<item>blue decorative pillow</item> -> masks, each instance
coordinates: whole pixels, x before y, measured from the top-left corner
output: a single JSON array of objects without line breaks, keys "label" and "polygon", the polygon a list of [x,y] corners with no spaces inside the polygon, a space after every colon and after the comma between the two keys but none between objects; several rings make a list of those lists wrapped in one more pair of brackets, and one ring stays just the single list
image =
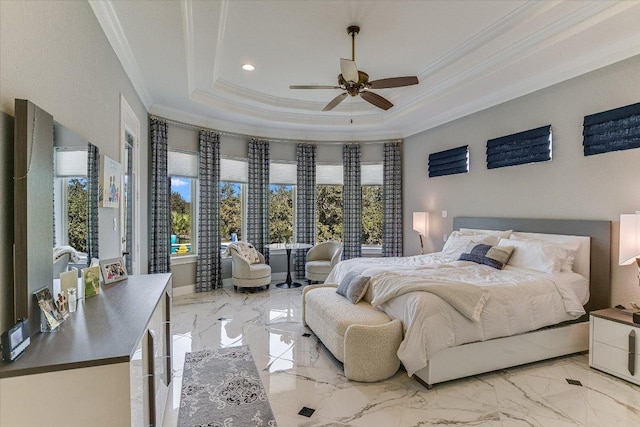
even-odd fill
[{"label": "blue decorative pillow", "polygon": [[459,260],[464,261],[469,261],[489,266],[500,270],[504,268],[512,254],[514,249],[512,246],[493,246],[485,244],[475,244],[467,246],[462,254],[460,255]]},{"label": "blue decorative pillow", "polygon": [[342,296],[347,297],[347,292],[349,285],[351,281],[356,275],[356,273],[352,272],[348,272],[350,273],[347,273],[339,284],[338,288],[336,290],[337,293]]},{"label": "blue decorative pillow", "polygon": [[368,288],[369,281],[370,277],[357,275],[355,273],[350,272],[345,277],[340,284],[336,291],[340,295],[341,295],[347,299],[353,304],[357,304],[364,296]]}]

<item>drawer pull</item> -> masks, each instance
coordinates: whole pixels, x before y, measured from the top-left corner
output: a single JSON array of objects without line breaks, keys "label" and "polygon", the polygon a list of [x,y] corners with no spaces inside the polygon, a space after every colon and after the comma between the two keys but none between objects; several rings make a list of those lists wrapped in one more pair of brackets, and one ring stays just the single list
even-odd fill
[{"label": "drawer pull", "polygon": [[635,359],[636,337],[635,330],[633,330],[629,333],[628,342],[629,347],[628,352],[628,369],[631,375],[635,375]]}]

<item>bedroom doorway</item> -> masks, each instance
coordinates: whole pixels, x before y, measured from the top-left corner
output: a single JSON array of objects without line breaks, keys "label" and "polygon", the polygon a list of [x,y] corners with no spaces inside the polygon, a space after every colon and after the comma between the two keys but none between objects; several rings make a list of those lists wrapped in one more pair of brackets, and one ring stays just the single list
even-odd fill
[{"label": "bedroom doorway", "polygon": [[140,230],[139,175],[140,161],[139,156],[140,122],[125,98],[121,94],[121,152],[122,174],[122,202],[120,206],[120,239],[122,256],[129,274],[140,274]]}]

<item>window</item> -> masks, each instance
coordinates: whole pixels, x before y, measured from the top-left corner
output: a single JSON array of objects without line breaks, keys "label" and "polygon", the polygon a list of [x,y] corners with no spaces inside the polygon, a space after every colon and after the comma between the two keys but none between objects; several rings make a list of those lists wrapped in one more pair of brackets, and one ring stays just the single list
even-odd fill
[{"label": "window", "polygon": [[[317,165],[316,169],[317,191],[316,205],[317,219],[317,242],[333,241],[342,241],[343,227],[343,169],[342,165]],[[362,199],[362,246],[371,248],[376,254],[382,246],[383,212],[384,207],[382,179],[383,175],[383,164],[376,163],[374,164],[362,164],[361,169]]]},{"label": "window", "polygon": [[275,243],[295,241],[295,186],[297,179],[297,168],[296,163],[270,162],[269,210],[269,237],[270,241]]},{"label": "window", "polygon": [[362,199],[362,245],[369,247],[373,246],[381,248],[383,240],[382,234],[383,228],[383,215],[384,205],[382,180],[383,182],[383,164],[362,164],[361,169]]},{"label": "window", "polygon": [[238,182],[220,181],[220,212],[221,240],[224,250],[229,242],[236,240],[242,240],[243,234],[243,202],[244,184]]},{"label": "window", "polygon": [[72,247],[77,251],[87,253],[87,181],[86,177],[79,177],[75,178],[60,178],[62,189],[62,208],[61,237],[58,245],[67,245]]},{"label": "window", "polygon": [[197,219],[195,212],[194,193],[196,186],[196,179],[173,175],[171,179],[171,256],[191,255],[195,253],[193,230],[194,223]]},{"label": "window", "polygon": [[343,203],[343,185],[317,185],[316,208],[316,224],[317,234],[316,239],[318,243],[329,241],[342,241],[343,225],[343,213],[342,209]]},{"label": "window", "polygon": [[80,253],[82,259],[87,251],[87,213],[88,199],[87,186],[87,148],[71,147],[55,147],[55,173],[56,177],[54,190],[55,208],[55,241],[57,246],[70,246]]},{"label": "window", "polygon": [[168,155],[168,171],[171,181],[171,195],[170,199],[171,211],[171,257],[177,257],[196,254],[197,240],[197,225],[198,157],[197,153],[174,150],[170,149]]},{"label": "window", "polygon": [[232,241],[237,240],[242,240],[246,235],[246,224],[245,220],[246,214],[246,202],[248,175],[248,163],[246,159],[220,158],[220,215],[221,251],[224,253],[228,244]]},{"label": "window", "polygon": [[269,194],[269,237],[272,242],[290,242],[294,240],[294,186],[283,184],[271,184]]},{"label": "window", "polygon": [[316,231],[317,229],[316,242],[321,243],[327,241],[342,241],[343,227],[343,167],[341,164],[337,165],[316,164]]},{"label": "window", "polygon": [[380,185],[367,185],[362,187],[362,246],[382,246],[383,216],[383,187]]}]

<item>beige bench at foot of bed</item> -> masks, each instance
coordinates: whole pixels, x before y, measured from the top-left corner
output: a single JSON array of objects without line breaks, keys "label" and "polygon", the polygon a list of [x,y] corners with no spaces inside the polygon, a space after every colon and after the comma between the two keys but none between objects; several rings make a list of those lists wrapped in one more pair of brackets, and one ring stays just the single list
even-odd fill
[{"label": "beige bench at foot of bed", "polygon": [[386,313],[371,306],[369,302],[364,300],[355,305],[336,293],[337,284],[307,285],[303,291],[303,324],[308,326],[339,361],[343,362],[345,375],[350,380],[366,382],[373,382],[383,380],[395,374],[401,363],[397,356],[397,351],[402,339],[402,326],[399,320],[392,320]]}]

